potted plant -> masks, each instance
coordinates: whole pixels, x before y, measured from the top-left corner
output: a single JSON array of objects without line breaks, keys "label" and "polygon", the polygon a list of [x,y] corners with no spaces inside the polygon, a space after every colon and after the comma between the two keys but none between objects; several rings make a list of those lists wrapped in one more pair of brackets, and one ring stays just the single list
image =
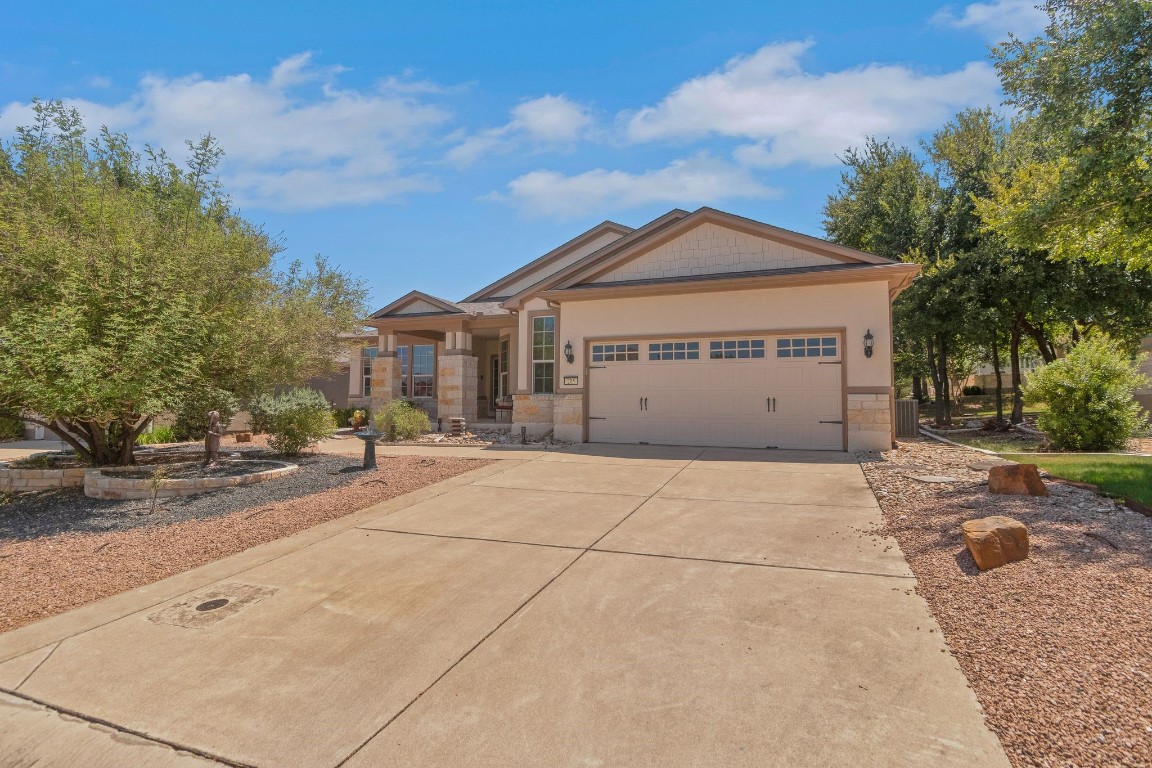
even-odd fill
[{"label": "potted plant", "polygon": [[368,419],[366,411],[362,409],[356,409],[354,412],[350,420],[351,425],[354,430],[358,431],[364,427]]}]

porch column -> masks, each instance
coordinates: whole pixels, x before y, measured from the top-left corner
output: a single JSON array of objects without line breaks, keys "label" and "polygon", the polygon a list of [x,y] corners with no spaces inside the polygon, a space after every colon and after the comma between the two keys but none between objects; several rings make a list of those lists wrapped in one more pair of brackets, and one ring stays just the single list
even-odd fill
[{"label": "porch column", "polygon": [[462,417],[470,424],[477,420],[478,362],[472,351],[472,334],[464,331],[446,333],[444,350],[438,362],[437,396],[438,400],[438,417],[442,419],[447,429],[447,420],[452,417]]},{"label": "porch column", "polygon": [[383,334],[379,336],[378,353],[372,364],[370,407],[374,413],[388,402],[401,397],[401,364],[396,355],[396,337],[395,333]]}]

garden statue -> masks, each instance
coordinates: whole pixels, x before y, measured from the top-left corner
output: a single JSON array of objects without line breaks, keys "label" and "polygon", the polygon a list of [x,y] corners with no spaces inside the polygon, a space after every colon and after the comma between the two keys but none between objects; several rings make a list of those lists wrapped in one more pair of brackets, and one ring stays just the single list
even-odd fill
[{"label": "garden statue", "polygon": [[216,467],[219,463],[219,455],[222,430],[220,419],[220,415],[218,411],[213,410],[208,413],[208,427],[205,439],[205,466],[210,467]]}]

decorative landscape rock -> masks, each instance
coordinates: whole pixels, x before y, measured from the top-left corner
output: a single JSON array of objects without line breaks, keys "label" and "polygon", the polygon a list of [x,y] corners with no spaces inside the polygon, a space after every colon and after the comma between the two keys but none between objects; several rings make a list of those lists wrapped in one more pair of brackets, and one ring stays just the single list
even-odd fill
[{"label": "decorative landscape rock", "polygon": [[234,434],[235,442],[240,443],[252,443],[252,432],[239,432]]},{"label": "decorative landscape rock", "polygon": [[992,467],[988,470],[989,474],[988,488],[990,493],[1010,495],[1048,496],[1049,492],[1040,477],[1036,465],[1032,464],[1010,464]]},{"label": "decorative landscape rock", "polygon": [[1001,516],[993,516],[965,522],[961,525],[966,546],[971,553],[978,567],[982,570],[988,570],[1028,558],[1029,542],[1027,529],[1024,524],[1012,518]]},{"label": "decorative landscape rock", "polygon": [[956,478],[951,476],[939,475],[909,475],[915,480],[925,483],[953,483],[960,481]]}]

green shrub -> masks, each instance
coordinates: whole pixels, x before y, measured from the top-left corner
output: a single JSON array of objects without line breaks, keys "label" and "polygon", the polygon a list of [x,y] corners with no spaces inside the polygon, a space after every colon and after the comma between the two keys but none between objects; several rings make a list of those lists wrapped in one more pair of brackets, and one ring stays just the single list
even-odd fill
[{"label": "green shrub", "polygon": [[0,417],[0,439],[23,439],[24,435],[24,422],[17,419],[4,418]]},{"label": "green shrub", "polygon": [[352,417],[356,410],[355,408],[334,408],[332,412],[333,417],[338,428],[346,428],[350,426]]},{"label": "green shrub", "polygon": [[401,399],[393,399],[376,416],[377,429],[386,435],[388,440],[404,440],[417,438],[424,432],[430,431],[431,427],[428,415],[424,410],[410,401]]},{"label": "green shrub", "polygon": [[962,393],[963,396],[980,396],[984,395],[982,387],[975,385],[963,386]]},{"label": "green shrub", "polygon": [[1144,428],[1144,417],[1134,398],[1134,391],[1146,385],[1148,380],[1139,370],[1140,360],[1133,360],[1107,337],[1095,337],[1080,343],[1065,357],[1043,367],[1031,375],[1022,393],[1027,404],[1046,403],[1049,409],[1038,417],[1038,424],[1058,450],[1090,451],[1112,451],[1124,448],[1128,440]]},{"label": "green shrub", "polygon": [[250,407],[253,430],[270,434],[269,444],[275,450],[286,455],[296,455],[320,441],[333,435],[336,428],[329,403],[322,393],[314,389],[300,388],[273,395],[266,395],[256,399]]},{"label": "green shrub", "polygon": [[151,432],[144,432],[137,437],[136,444],[141,445],[163,444],[178,442],[174,426],[154,426]]},{"label": "green shrub", "polygon": [[228,391],[217,389],[207,389],[184,401],[176,410],[173,428],[176,440],[181,441],[189,440],[198,441],[206,437],[208,422],[207,413],[213,410],[219,411],[221,427],[225,430],[240,408],[240,401]]}]

